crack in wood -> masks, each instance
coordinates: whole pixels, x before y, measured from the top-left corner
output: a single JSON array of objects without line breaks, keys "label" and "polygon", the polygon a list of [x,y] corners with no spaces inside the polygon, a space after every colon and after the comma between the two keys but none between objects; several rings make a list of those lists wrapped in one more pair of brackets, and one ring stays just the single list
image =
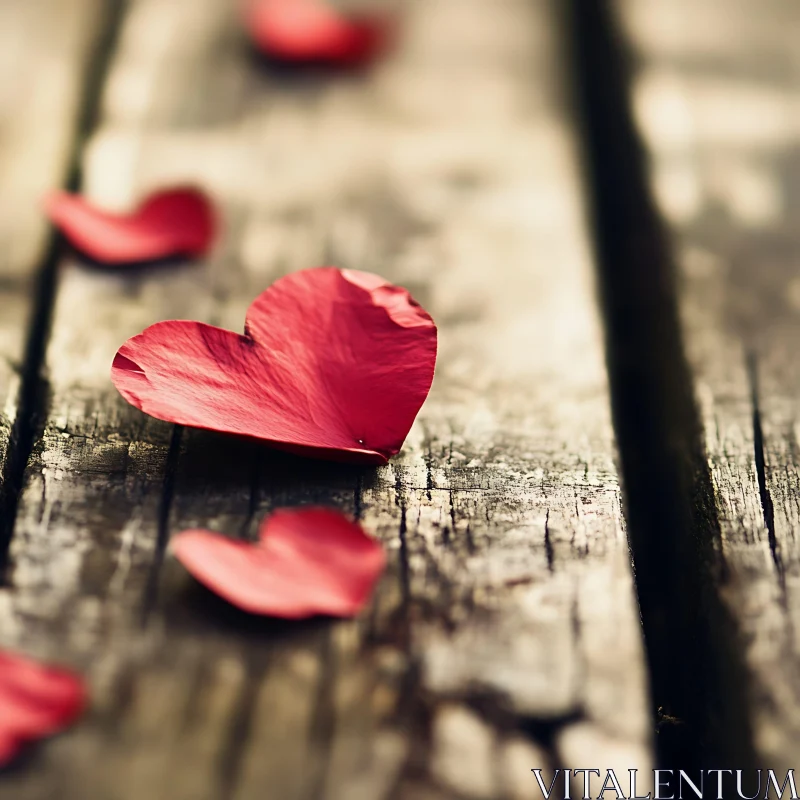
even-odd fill
[{"label": "crack in wood", "polygon": [[550,510],[548,507],[546,514],[544,529],[544,542],[548,571],[552,574],[554,571],[554,562],[555,564],[554,552],[549,524],[550,518]]},{"label": "crack in wood", "polygon": [[[34,298],[22,364],[19,368],[20,386],[17,396],[16,411],[8,436],[8,448],[0,477],[0,586],[7,584],[10,552],[26,465],[36,442],[43,432],[49,397],[49,384],[42,372],[57,287],[58,266],[65,244],[62,235],[51,232],[50,239],[43,261],[35,271]],[[94,127],[99,112],[102,84],[107,66],[111,59],[121,22],[124,3],[120,0],[110,0],[104,7],[104,19],[86,69],[86,80],[69,151],[69,167],[64,185],[67,190],[75,190],[80,184],[80,158],[89,134]]]},{"label": "crack in wood", "polygon": [[572,0],[568,10],[570,41],[576,74],[576,98],[583,120],[585,167],[590,180],[591,207],[597,246],[614,420],[620,451],[629,538],[650,666],[656,725],[658,706],[687,722],[672,736],[658,736],[659,755],[664,766],[687,769],[712,761],[748,766],[755,762],[750,718],[746,712],[747,678],[737,629],[719,594],[720,531],[711,479],[678,321],[674,271],[670,250],[649,192],[644,156],[631,118],[628,55],[607,0],[588,3]]},{"label": "crack in wood", "polygon": [[767,531],[771,556],[775,567],[780,589],[781,603],[784,610],[788,615],[788,605],[785,567],[776,533],[773,501],[767,483],[765,454],[759,391],[758,363],[756,354],[752,352],[747,355],[747,373],[751,397],[752,411],[754,454],[761,506]]}]

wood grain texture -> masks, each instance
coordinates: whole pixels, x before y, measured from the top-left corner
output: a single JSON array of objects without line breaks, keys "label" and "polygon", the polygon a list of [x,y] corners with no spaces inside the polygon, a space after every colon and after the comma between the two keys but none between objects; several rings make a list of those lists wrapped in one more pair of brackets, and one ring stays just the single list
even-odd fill
[{"label": "wood grain texture", "polygon": [[785,770],[794,767],[800,741],[800,665],[796,631],[800,615],[800,552],[798,548],[798,361],[795,344],[800,326],[798,255],[800,251],[800,169],[797,144],[800,133],[800,55],[795,44],[800,8],[789,2],[675,2],[619,0],[618,12],[640,62],[630,100],[651,159],[652,187],[669,230],[680,273],[680,311],[722,530],[721,552],[724,580],[720,589],[738,625],[751,682],[748,697],[730,701],[748,703],[758,757],[764,766]]},{"label": "wood grain texture", "polygon": [[[249,53],[228,0],[133,1],[106,86],[100,127],[84,155],[85,191],[99,202],[123,208],[155,186],[178,181],[201,182],[223,205],[226,234],[209,261],[119,274],[65,260],[47,361],[52,393],[47,427],[26,474],[0,628],[4,640],[88,670],[95,708],[84,724],[44,749],[5,781],[19,800],[58,793],[62,798],[348,798],[523,798],[535,795],[530,769],[599,762],[621,770],[651,766],[650,724],[641,640],[620,503],[602,350],[570,120],[565,110],[554,4],[519,0],[417,0],[404,7],[402,40],[396,52],[370,74],[327,74],[272,69]],[[235,439],[161,424],[126,406],[109,385],[108,369],[115,350],[128,337],[160,318],[192,318],[241,331],[247,304],[280,274],[321,263],[373,270],[409,288],[440,325],[441,352],[434,388],[401,454],[383,469],[364,469],[304,461]],[[165,549],[170,532],[199,525],[247,537],[270,508],[314,502],[333,504],[360,517],[386,544],[391,564],[369,613],[356,621],[292,624],[251,619],[234,612],[191,582]]]},{"label": "wood grain texture", "polygon": [[62,186],[67,176],[83,98],[87,68],[103,19],[100,0],[37,0],[27,3],[0,3],[0,211],[0,503],[4,502],[9,441],[20,406],[20,375],[24,368],[27,333],[32,323],[37,278],[48,251],[48,226],[41,212],[40,201],[45,192]]}]

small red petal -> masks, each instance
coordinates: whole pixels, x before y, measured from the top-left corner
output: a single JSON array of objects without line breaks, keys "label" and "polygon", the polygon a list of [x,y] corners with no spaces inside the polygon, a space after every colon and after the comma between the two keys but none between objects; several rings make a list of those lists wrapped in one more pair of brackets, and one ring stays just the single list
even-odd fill
[{"label": "small red petal", "polygon": [[245,22],[254,43],[267,55],[281,60],[311,63],[315,62],[339,65],[356,65],[370,61],[388,44],[389,26],[385,18],[377,16],[344,17],[322,0],[253,0],[248,7]]},{"label": "small red petal", "polygon": [[63,730],[78,718],[85,708],[87,698],[83,682],[77,675],[41,664],[19,655],[0,651],[0,766],[5,766],[17,755],[24,745],[50,736]]},{"label": "small red petal", "polygon": [[344,617],[354,616],[365,606],[385,566],[385,555],[381,546],[353,522],[337,511],[319,508],[279,510],[261,524],[259,544],[236,541],[205,530],[188,530],[176,535],[171,543],[174,554],[194,577],[230,603],[250,613],[292,619],[321,615]]},{"label": "small red petal", "polygon": [[138,209],[128,215],[113,214],[94,207],[80,196],[62,192],[53,193],[45,202],[45,210],[51,220],[77,250],[96,261],[107,264],[125,264],[150,261],[179,256],[198,257],[207,253],[213,241],[216,224],[211,202],[203,192],[190,188],[179,188],[152,194],[142,202]]},{"label": "small red petal", "polygon": [[372,274],[320,267],[295,273],[280,279],[258,297],[248,310],[245,336],[197,322],[167,321],[155,324],[126,342],[119,350],[112,366],[112,381],[126,400],[147,414],[169,422],[257,438],[283,450],[319,458],[360,463],[383,464],[400,449],[432,384],[438,336],[432,319],[405,291]]}]

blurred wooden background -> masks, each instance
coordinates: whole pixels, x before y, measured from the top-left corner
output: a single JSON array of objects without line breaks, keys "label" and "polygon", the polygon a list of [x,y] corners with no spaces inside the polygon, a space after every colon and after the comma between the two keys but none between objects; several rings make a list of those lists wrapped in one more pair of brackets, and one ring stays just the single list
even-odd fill
[{"label": "blurred wooden background", "polygon": [[[90,680],[93,708],[81,723],[0,775],[3,798],[85,800],[295,800],[521,800],[540,796],[532,768],[640,769],[643,794],[652,766],[789,769],[800,748],[798,485],[800,368],[793,341],[800,326],[800,51],[795,45],[800,8],[789,0],[408,0],[398,7],[402,33],[394,50],[370,70],[344,73],[269,67],[251,51],[232,0],[4,0],[0,5],[0,561],[0,644],[80,669]],[[241,331],[247,304],[282,273],[323,264],[375,271],[411,290],[441,327],[435,386],[401,454],[379,470],[310,462],[232,438],[169,426],[128,407],[109,384],[109,364],[121,342],[161,318],[195,319]],[[195,585],[168,553],[169,534],[196,525],[247,538],[270,508],[324,502],[358,516],[387,546],[391,563],[370,610],[356,621],[281,623],[238,615]],[[39,198],[53,187],[68,186],[113,209],[127,209],[151,189],[186,181],[204,186],[222,206],[226,228],[213,256],[202,263],[122,273],[84,265],[47,227]]]}]

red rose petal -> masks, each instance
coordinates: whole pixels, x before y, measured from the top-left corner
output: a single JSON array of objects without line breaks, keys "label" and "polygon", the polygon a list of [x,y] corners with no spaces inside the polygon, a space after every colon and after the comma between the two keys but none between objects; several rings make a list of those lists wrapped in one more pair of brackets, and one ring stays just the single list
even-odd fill
[{"label": "red rose petal", "polygon": [[249,4],[245,22],[251,36],[257,47],[267,55],[286,61],[354,65],[368,62],[376,56],[388,42],[389,27],[385,18],[376,16],[344,17],[322,0],[255,0]]},{"label": "red rose petal", "polygon": [[144,200],[137,210],[128,215],[117,215],[95,208],[80,196],[62,192],[53,193],[46,201],[45,209],[52,222],[60,229],[75,248],[96,261],[108,264],[123,264],[149,261],[178,256],[196,257],[204,255],[210,247],[214,236],[215,220],[211,202],[203,192],[190,188],[181,188],[154,193]]},{"label": "red rose petal", "polygon": [[128,402],[150,415],[174,423],[263,439],[283,450],[333,460],[383,464],[400,449],[429,390],[433,377],[437,345],[436,328],[430,316],[403,290],[374,275],[329,267],[296,272],[280,279],[258,297],[248,310],[245,336],[197,322],[168,321],[155,324],[122,345],[112,365],[112,381]]},{"label": "red rose petal", "polygon": [[83,712],[86,702],[86,694],[82,680],[77,676],[65,671],[43,665],[19,655],[0,651],[0,766],[5,766],[16,756],[25,744],[50,736],[68,727]]},{"label": "red rose petal", "polygon": [[174,536],[171,545],[175,555],[194,577],[228,602],[250,613],[293,619],[322,615],[346,617],[355,615],[365,606],[385,566],[385,555],[381,545],[364,533],[360,526],[337,511],[318,508],[292,510],[279,510],[261,524],[259,544],[236,541],[205,530],[188,530]]}]

